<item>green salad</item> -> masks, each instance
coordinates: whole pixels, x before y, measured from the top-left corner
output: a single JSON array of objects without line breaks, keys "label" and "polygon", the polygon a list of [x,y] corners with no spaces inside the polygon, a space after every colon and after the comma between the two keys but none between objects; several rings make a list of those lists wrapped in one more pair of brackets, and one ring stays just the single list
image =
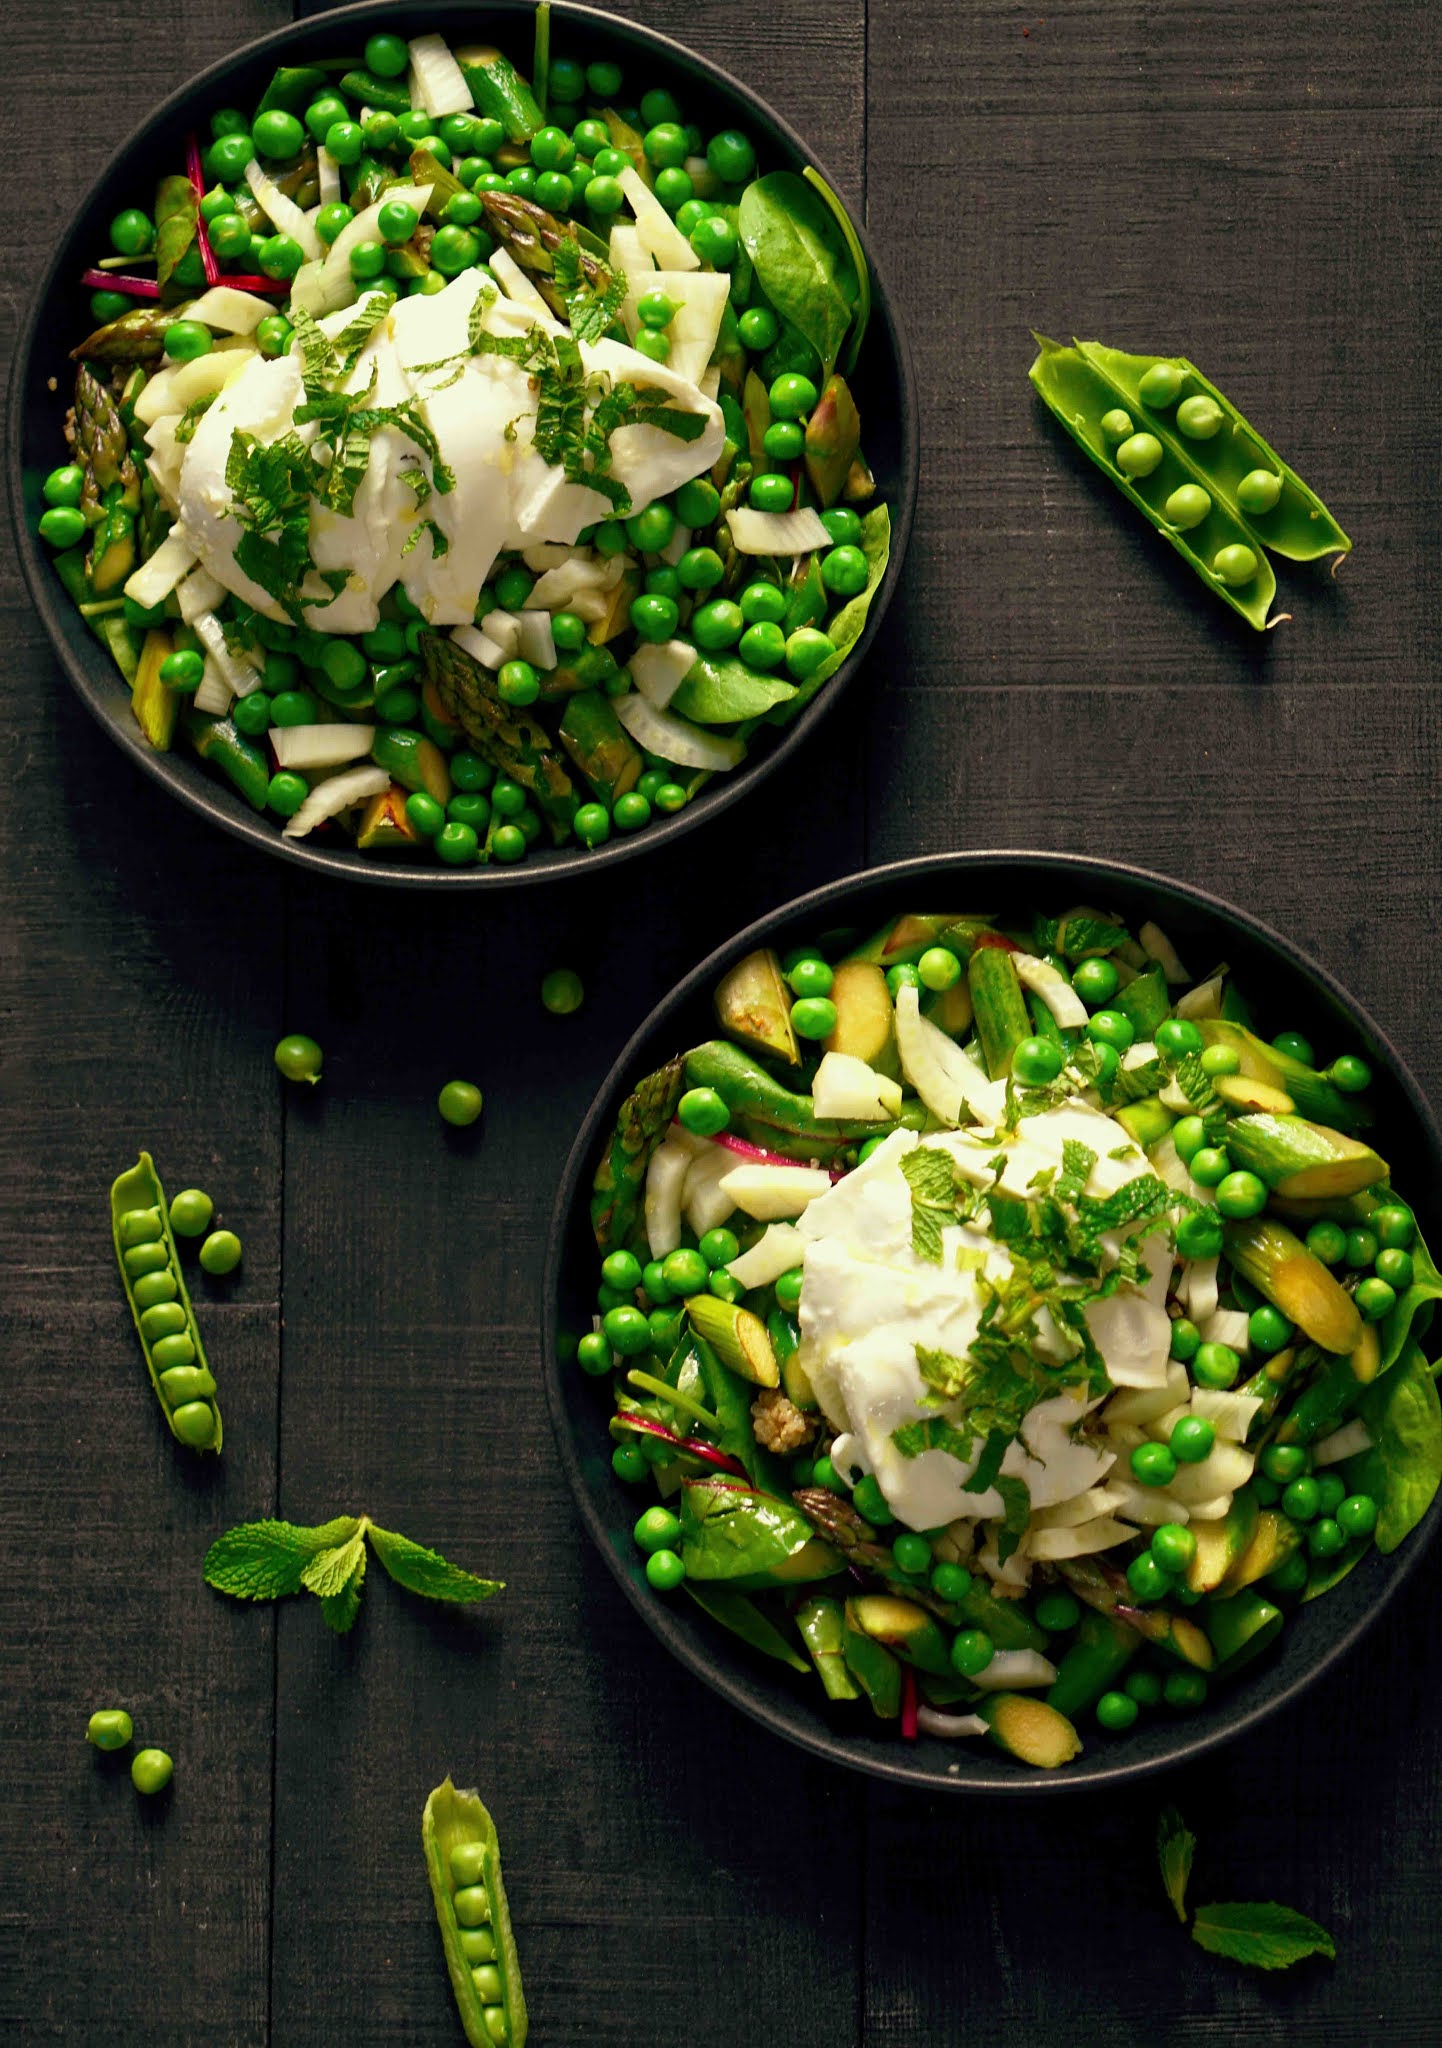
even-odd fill
[{"label": "green salad", "polygon": [[1390,1175],[1361,1056],[1310,1044],[1222,965],[1194,976],[1161,929],[1081,907],[1015,924],[988,916],[901,915],[865,942],[752,953],[715,990],[719,1033],[638,1082],[596,1173],[591,1213],[601,1262],[596,1314],[576,1358],[610,1397],[614,1473],[637,1490],[637,1567],[660,1595],[683,1592],[748,1645],[819,1684],[840,1713],[895,1723],[904,1737],[986,1737],[1022,1762],[1049,1769],[1150,1714],[1186,1713],[1275,1642],[1294,1607],[1330,1590],[1373,1546],[1390,1553],[1422,1519],[1442,1477],[1442,1413],[1424,1345],[1442,1280]]},{"label": "green salad", "polygon": [[349,59],[282,65],[254,107],[218,106],[154,190],[126,193],[88,284],[95,330],[77,342],[68,459],[44,478],[39,526],[66,589],[117,663],[145,740],[163,751],[182,738],[291,840],[324,830],[371,854],[512,864],[539,842],[593,846],[683,808],[712,776],[734,773],[766,730],[794,720],[856,644],[889,559],[890,520],[866,461],[851,383],[870,312],[867,265],[844,207],[817,174],[765,168],[743,129],[701,129],[664,83],[550,51],[549,11],[539,7],[527,78],[512,51],[379,32]]}]

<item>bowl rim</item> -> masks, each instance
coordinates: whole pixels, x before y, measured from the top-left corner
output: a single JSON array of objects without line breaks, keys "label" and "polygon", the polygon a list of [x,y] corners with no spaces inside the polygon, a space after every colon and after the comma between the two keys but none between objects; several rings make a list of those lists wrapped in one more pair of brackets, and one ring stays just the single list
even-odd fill
[{"label": "bowl rim", "polygon": [[[187,79],[143,118],[115,148],[74,207],[27,299],[8,378],[5,460],[8,499],[24,581],[51,650],[77,695],[108,736],[154,781],[195,815],[292,866],[376,887],[411,891],[524,888],[605,872],[624,862],[664,849],[752,794],[773,771],[797,752],[863,666],[897,592],[912,531],[920,474],[919,401],[910,348],[887,280],[862,219],[852,220],[870,270],[872,326],[884,339],[896,378],[898,446],[895,495],[884,501],[892,515],[891,553],[862,632],[835,673],[794,721],[731,779],[713,783],[697,800],[635,834],[617,834],[596,849],[552,848],[513,867],[493,863],[463,868],[369,860],[355,851],[291,840],[217,781],[185,777],[110,708],[115,677],[98,680],[108,659],[96,645],[93,664],[81,659],[61,632],[60,621],[70,613],[44,547],[26,517],[24,485],[25,395],[49,305],[68,256],[74,226],[116,179],[123,159],[150,143],[194,99],[248,64],[347,29],[397,21],[395,0],[361,0],[356,4],[301,18],[246,42]],[[740,103],[764,130],[813,167],[839,195],[845,188],[800,134],[755,91],[715,61],[652,27],[573,0],[552,0],[552,19],[649,49],[717,93]],[[456,0],[438,0],[434,13],[533,18],[533,0],[491,0],[467,9]]]},{"label": "bowl rim", "polygon": [[1442,1136],[1436,1116],[1411,1070],[1370,1014],[1329,971],[1270,925],[1213,892],[1134,864],[1037,849],[991,848],[908,857],[854,872],[773,907],[709,953],[653,1007],[611,1066],[568,1153],[552,1210],[542,1304],[542,1374],[557,1448],[580,1518],[627,1598],[662,1645],[696,1677],[763,1728],[817,1757],[867,1776],[913,1789],[1011,1799],[1063,1795],[1125,1785],[1192,1762],[1245,1734],[1295,1702],[1349,1654],[1372,1628],[1422,1561],[1442,1520],[1442,1492],[1400,1548],[1382,1560],[1387,1573],[1367,1608],[1302,1672],[1211,1727],[1178,1720],[1176,1742],[1162,1754],[1133,1758],[1100,1747],[1066,1768],[975,1780],[965,1775],[966,1751],[958,1745],[960,1771],[924,1769],[906,1761],[906,1748],[877,1743],[874,1758],[841,1737],[796,1724],[784,1694],[762,1701],[745,1685],[741,1658],[722,1664],[698,1649],[671,1609],[627,1570],[586,1482],[570,1419],[575,1376],[560,1358],[559,1300],[573,1210],[589,1182],[599,1143],[658,1026],[711,986],[725,969],[787,924],[814,919],[823,930],[850,893],[864,887],[923,888],[1006,867],[1013,875],[1073,879],[1094,889],[1115,881],[1158,891],[1158,896],[1238,927],[1249,940],[1276,953],[1356,1022],[1409,1102],[1434,1165],[1442,1164]]}]

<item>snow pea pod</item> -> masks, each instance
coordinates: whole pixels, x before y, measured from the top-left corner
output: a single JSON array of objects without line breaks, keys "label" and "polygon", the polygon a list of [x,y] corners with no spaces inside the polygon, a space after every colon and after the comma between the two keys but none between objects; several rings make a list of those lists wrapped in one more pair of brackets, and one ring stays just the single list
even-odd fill
[{"label": "snow pea pod", "polygon": [[524,2048],[528,2027],[519,1963],[500,1866],[500,1852],[495,1826],[476,1790],[459,1791],[449,1777],[427,1798],[423,1818],[423,1848],[447,1965],[463,2028],[471,2048],[490,2048],[491,2043]]},{"label": "snow pea pod", "polygon": [[142,1150],[136,1165],[115,1179],[111,1192],[112,1233],[122,1280],[142,1346],[151,1382],[173,1435],[193,1449],[220,1452],[223,1428],[215,1391],[169,1222],[167,1199],[150,1155]]},{"label": "snow pea pod", "polygon": [[[1187,360],[1130,356],[1086,342],[1067,347],[1039,335],[1040,353],[1030,369],[1031,381],[1066,430],[1215,592],[1258,631],[1281,620],[1267,618],[1277,587],[1266,550],[1300,561],[1349,551],[1350,541],[1317,498]],[[1269,511],[1245,510],[1244,502],[1260,503],[1257,476],[1271,477],[1276,493]]]}]

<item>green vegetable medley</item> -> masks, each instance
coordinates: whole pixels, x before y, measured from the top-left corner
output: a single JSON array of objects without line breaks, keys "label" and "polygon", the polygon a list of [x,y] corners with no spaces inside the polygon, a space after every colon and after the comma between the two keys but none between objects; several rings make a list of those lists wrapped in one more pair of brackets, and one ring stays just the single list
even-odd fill
[{"label": "green vegetable medley", "polygon": [[940,1738],[985,1735],[1020,1761],[1053,1768],[1079,1752],[1084,1722],[1120,1735],[1149,1712],[1188,1712],[1275,1641],[1293,1607],[1329,1590],[1372,1547],[1393,1551],[1427,1512],[1442,1476],[1442,1413],[1424,1345],[1442,1280],[1373,1140],[1369,1065],[1351,1050],[1318,1055],[1296,1029],[1265,1037],[1226,966],[1195,979],[1159,928],[1081,908],[1018,925],[978,916],[900,916],[862,944],[752,953],[716,989],[720,1034],[644,1078],[624,1104],[595,1180],[591,1214],[601,1261],[594,1327],[577,1341],[578,1365],[606,1387],[616,1478],[661,1497],[637,1513],[638,1568],[662,1595],[680,1589],[755,1650],[819,1680],[829,1700]]},{"label": "green vegetable medley", "polygon": [[[890,522],[864,455],[851,377],[868,327],[868,269],[845,209],[814,172],[759,171],[753,140],[738,128],[705,133],[664,85],[549,51],[549,14],[539,7],[531,79],[497,49],[376,33],[358,63],[283,65],[255,108],[220,107],[153,195],[128,194],[89,282],[96,329],[79,343],[68,460],[45,478],[39,528],[66,588],[121,670],[141,732],[162,752],[178,735],[289,837],[338,832],[364,852],[469,864],[521,862],[539,841],[593,847],[684,807],[712,776],[736,770],[760,731],[792,721],[856,644],[889,557]],[[416,340],[429,315],[400,301],[436,296],[433,350]]]}]

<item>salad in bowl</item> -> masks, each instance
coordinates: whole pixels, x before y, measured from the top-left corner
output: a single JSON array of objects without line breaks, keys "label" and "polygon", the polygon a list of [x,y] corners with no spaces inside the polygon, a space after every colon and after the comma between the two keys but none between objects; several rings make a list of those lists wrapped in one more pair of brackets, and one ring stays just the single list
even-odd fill
[{"label": "salad in bowl", "polygon": [[1392,1553],[1426,1515],[1442,1474],[1442,1419],[1425,1339],[1442,1284],[1387,1155],[1410,1136],[1374,1111],[1372,1065],[1346,1042],[1315,1045],[1268,1009],[1268,985],[1213,959],[1185,961],[1160,925],[1054,901],[1020,916],[893,913],[877,931],[745,953],[714,986],[715,1033],[637,1080],[594,1167],[595,1312],[574,1347],[567,1399],[605,1398],[614,1482],[632,1491],[635,1556],[654,1601],[684,1600],[823,1696],[833,1721],[941,1744],[982,1742],[1043,1771],[1200,1711],[1242,1671],[1278,1654],[1298,1609],[1334,1589],[1369,1552]]},{"label": "salad in bowl", "polygon": [[528,34],[526,50],[375,26],[343,55],[289,49],[258,95],[212,105],[155,177],[117,188],[105,245],[90,250],[88,323],[70,338],[72,402],[31,515],[63,587],[120,672],[140,735],[155,754],[186,746],[292,845],[317,834],[364,855],[471,868],[524,864],[535,847],[593,849],[683,811],[810,705],[859,642],[891,557],[892,511],[867,459],[856,375],[872,308],[868,262],[841,201],[814,169],[768,159],[769,135],[732,119],[703,79],[696,100],[630,63],[571,52],[563,34],[596,37],[546,6],[497,19]]}]

